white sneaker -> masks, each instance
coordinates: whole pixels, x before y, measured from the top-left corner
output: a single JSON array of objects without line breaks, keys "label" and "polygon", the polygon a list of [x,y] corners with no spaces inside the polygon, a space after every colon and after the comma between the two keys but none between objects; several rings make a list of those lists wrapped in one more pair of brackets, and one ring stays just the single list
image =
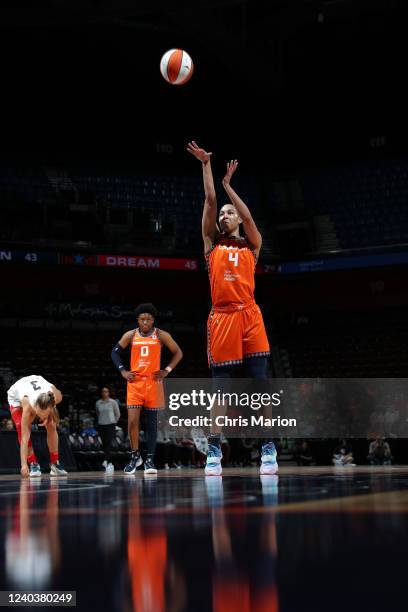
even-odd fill
[{"label": "white sneaker", "polygon": [[154,464],[152,459],[149,457],[148,457],[145,462],[144,467],[144,473],[147,474],[157,474],[157,470]]},{"label": "white sneaker", "polygon": [[209,444],[205,469],[205,475],[210,476],[220,476],[222,473],[222,467],[221,463],[222,455],[221,448],[211,444]]},{"label": "white sneaker", "polygon": [[107,460],[104,460],[102,464],[102,467],[106,468],[105,469],[106,471],[106,469],[108,465],[108,464]]},{"label": "white sneaker", "polygon": [[141,456],[140,451],[132,451],[130,461],[125,467],[123,472],[127,475],[133,475],[136,471],[137,467],[139,467],[143,462],[143,460]]},{"label": "white sneaker", "polygon": [[42,473],[41,474],[41,469],[38,463],[31,463],[30,466],[29,477],[32,478],[41,477]]},{"label": "white sneaker", "polygon": [[275,446],[272,441],[268,443],[264,444],[262,448],[260,474],[263,475],[274,475],[278,470],[278,464],[276,460],[277,455]]},{"label": "white sneaker", "polygon": [[114,467],[115,466],[111,463],[108,463],[106,467],[106,473],[111,474],[113,474],[115,470]]},{"label": "white sneaker", "polygon": [[53,476],[67,476],[67,472],[59,462],[51,464],[50,469],[50,474]]}]

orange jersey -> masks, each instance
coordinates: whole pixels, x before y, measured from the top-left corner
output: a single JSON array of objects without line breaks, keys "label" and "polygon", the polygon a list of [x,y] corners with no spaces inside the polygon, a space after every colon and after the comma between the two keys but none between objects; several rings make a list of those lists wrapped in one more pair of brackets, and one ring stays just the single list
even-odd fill
[{"label": "orange jersey", "polygon": [[147,377],[151,376],[154,372],[160,370],[161,356],[161,343],[158,336],[159,329],[154,328],[150,336],[142,336],[138,328],[136,329],[131,343],[131,358],[130,363],[132,372],[137,375]]},{"label": "orange jersey", "polygon": [[227,311],[239,310],[254,303],[254,275],[256,262],[254,255],[245,239],[222,237],[209,254],[207,259],[213,309]]}]

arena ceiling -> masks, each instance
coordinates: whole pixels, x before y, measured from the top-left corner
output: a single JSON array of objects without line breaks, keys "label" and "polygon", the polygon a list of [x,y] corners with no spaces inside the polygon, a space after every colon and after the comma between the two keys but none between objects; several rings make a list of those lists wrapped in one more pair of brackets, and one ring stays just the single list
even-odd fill
[{"label": "arena ceiling", "polygon": [[[228,136],[234,131],[226,126],[225,114],[247,135],[262,131],[287,140],[310,128],[323,133],[329,124],[341,134],[347,125],[362,125],[367,134],[382,133],[383,124],[403,117],[408,102],[403,78],[407,57],[405,3],[400,0],[196,0],[169,3],[162,0],[54,0],[36,2],[16,0],[0,4],[0,51],[2,55],[3,117],[10,117],[9,127],[14,143],[18,132],[31,133],[36,142],[48,133],[54,136],[56,124],[60,133],[73,138],[76,130],[96,134],[102,125],[108,141],[118,133],[135,135],[149,130],[158,132],[151,137],[165,139],[173,136],[168,115],[183,121],[187,131],[197,132],[197,116],[203,125],[211,122],[215,131],[225,130]],[[187,90],[177,91],[163,83],[158,72],[158,63],[162,52],[174,46],[186,48],[195,60],[196,73]]]}]

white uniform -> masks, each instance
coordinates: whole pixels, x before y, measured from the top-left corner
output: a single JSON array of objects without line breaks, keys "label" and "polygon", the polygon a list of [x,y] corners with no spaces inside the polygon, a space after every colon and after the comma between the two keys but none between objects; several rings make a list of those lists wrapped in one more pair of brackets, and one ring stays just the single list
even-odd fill
[{"label": "white uniform", "polygon": [[17,407],[21,406],[21,402],[24,396],[26,395],[31,405],[33,408],[40,394],[47,393],[52,390],[51,384],[41,376],[37,375],[30,375],[20,379],[9,388],[8,393],[8,402],[10,406]]}]

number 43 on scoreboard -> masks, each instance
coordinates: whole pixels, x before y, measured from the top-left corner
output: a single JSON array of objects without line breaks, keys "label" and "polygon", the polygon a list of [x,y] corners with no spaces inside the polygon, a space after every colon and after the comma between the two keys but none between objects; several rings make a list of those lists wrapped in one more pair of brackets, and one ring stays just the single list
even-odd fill
[{"label": "number 43 on scoreboard", "polygon": [[35,253],[27,253],[24,258],[26,261],[31,262],[37,262],[37,254]]}]

